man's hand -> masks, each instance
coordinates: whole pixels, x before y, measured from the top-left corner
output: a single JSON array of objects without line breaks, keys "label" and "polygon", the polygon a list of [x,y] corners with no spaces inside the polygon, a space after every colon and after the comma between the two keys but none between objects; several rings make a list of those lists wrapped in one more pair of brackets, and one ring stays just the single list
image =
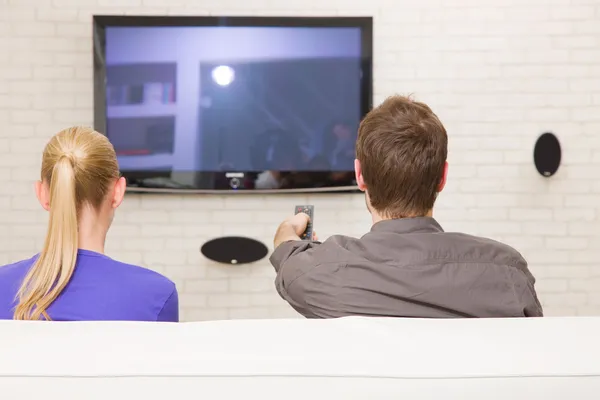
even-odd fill
[{"label": "man's hand", "polygon": [[[288,218],[280,224],[275,234],[274,243],[276,249],[282,242],[297,240],[301,240],[300,236],[306,230],[308,222],[310,221],[310,217],[304,213],[300,213]],[[313,234],[312,240],[317,240],[316,234]]]},{"label": "man's hand", "polygon": [[310,217],[304,213],[298,213],[293,216],[288,218],[284,223],[287,221],[293,229],[295,233],[298,237],[306,230],[307,226],[310,221]]}]

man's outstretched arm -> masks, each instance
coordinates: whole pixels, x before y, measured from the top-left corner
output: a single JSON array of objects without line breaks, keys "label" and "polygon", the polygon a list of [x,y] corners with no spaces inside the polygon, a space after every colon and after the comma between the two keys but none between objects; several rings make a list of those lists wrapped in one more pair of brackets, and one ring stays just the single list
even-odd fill
[{"label": "man's outstretched arm", "polygon": [[[274,251],[270,258],[270,261],[274,268],[277,274],[275,282],[276,288],[281,297],[289,303],[293,308],[306,317],[315,317],[307,305],[302,284],[298,285],[297,280],[318,265],[318,261],[314,258],[314,251],[321,243],[316,241],[317,237],[313,233],[313,241],[301,240],[300,237],[304,232],[310,219],[308,215],[303,213],[299,213],[287,219],[280,224],[275,234],[274,241]],[[293,283],[296,290],[291,293],[288,290]]]}]

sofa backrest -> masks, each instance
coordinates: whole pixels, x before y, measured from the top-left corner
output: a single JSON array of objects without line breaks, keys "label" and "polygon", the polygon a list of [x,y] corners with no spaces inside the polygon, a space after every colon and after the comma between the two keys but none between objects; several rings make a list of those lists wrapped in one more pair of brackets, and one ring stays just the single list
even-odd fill
[{"label": "sofa backrest", "polygon": [[69,398],[104,398],[134,390],[136,398],[151,399],[233,398],[288,399],[302,398],[327,399],[407,398],[412,399],[565,399],[598,399],[600,395],[600,318],[478,319],[442,320],[369,318],[352,317],[332,320],[238,320],[174,324],[122,322],[0,322],[0,391],[24,398],[52,398],[54,394]]}]

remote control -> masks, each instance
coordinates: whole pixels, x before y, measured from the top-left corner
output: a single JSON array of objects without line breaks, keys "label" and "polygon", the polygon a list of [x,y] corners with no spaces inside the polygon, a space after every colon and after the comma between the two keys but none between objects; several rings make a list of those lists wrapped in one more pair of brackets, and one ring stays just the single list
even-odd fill
[{"label": "remote control", "polygon": [[310,205],[300,205],[295,207],[295,214],[302,213],[306,214],[311,218],[307,225],[305,232],[300,236],[302,240],[312,240],[313,234],[313,226],[314,210],[314,206]]}]

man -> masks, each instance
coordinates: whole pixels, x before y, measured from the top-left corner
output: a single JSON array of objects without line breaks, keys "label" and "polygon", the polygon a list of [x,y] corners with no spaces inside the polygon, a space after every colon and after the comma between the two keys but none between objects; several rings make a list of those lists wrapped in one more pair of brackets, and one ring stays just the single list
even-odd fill
[{"label": "man", "polygon": [[277,272],[276,287],[281,296],[307,318],[329,318],[355,315],[374,316],[438,318],[467,317],[531,317],[544,315],[534,288],[535,280],[522,256],[513,248],[492,240],[459,233],[445,232],[432,216],[434,202],[446,183],[447,171],[447,134],[441,122],[428,106],[404,97],[395,96],[389,98],[365,117],[359,128],[356,150],[355,173],[359,189],[365,193],[366,203],[373,220],[371,231],[359,239],[337,235],[323,242],[299,240],[308,222],[308,215],[299,214],[286,220],[279,226],[274,240],[275,250],[270,260]]}]

